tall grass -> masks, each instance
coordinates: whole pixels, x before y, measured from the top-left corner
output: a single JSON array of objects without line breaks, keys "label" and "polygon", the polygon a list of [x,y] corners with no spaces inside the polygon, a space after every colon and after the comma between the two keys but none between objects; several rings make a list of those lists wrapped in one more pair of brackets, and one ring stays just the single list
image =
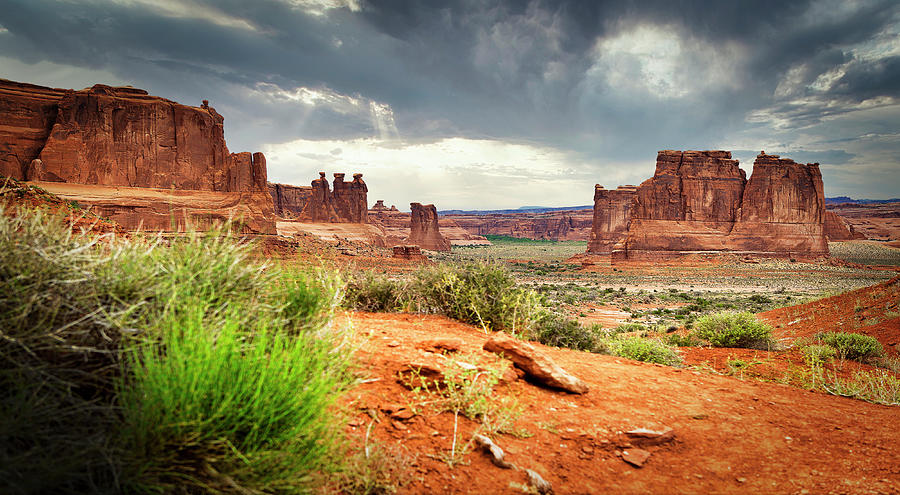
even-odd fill
[{"label": "tall grass", "polygon": [[43,212],[20,209],[0,216],[0,493],[72,493],[167,492],[177,489],[198,492],[296,491],[308,486],[310,474],[327,467],[330,442],[323,441],[334,420],[327,408],[345,382],[346,352],[335,352],[341,338],[328,324],[341,295],[342,281],[322,270],[293,272],[252,261],[250,246],[222,230],[170,239],[136,237],[127,241],[76,234],[58,218]]}]

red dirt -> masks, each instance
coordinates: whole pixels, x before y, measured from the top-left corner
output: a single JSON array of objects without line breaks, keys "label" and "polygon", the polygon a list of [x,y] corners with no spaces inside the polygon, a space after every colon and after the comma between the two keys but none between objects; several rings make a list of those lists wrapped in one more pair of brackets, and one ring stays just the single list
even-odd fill
[{"label": "red dirt", "polygon": [[[591,391],[581,396],[546,389],[522,380],[497,386],[494,393],[514,396],[525,409],[516,426],[534,434],[526,439],[503,434],[494,439],[507,453],[507,460],[523,468],[533,469],[553,484],[554,493],[900,493],[900,454],[897,450],[896,433],[900,423],[899,409],[807,391],[788,386],[631,361],[626,359],[536,345],[563,367],[589,384]],[[378,413],[369,438],[414,457],[408,470],[411,478],[399,493],[520,493],[510,483],[526,484],[524,472],[497,468],[480,451],[465,455],[466,464],[452,467],[430,456],[449,451],[454,422],[452,413],[435,414],[426,408],[409,420],[392,420],[385,412],[398,404],[412,407],[416,396],[398,383],[395,377],[402,366],[425,352],[415,348],[417,342],[441,337],[462,339],[464,352],[479,353],[487,337],[483,330],[438,316],[349,312],[338,318],[338,323],[351,325],[366,340],[357,357],[366,378],[378,379],[358,385],[347,395],[358,414],[350,418],[347,430],[362,443],[371,420],[367,411]],[[628,447],[617,432],[643,427],[656,428],[664,426],[675,429],[675,442],[646,448],[652,456],[640,470],[627,464],[615,454]],[[477,424],[460,418],[461,438],[468,439]],[[730,350],[733,355],[752,359],[754,351]]]},{"label": "red dirt", "polygon": [[759,314],[760,318],[772,325],[776,336],[786,338],[804,337],[830,331],[866,334],[878,339],[889,354],[897,355],[900,350],[900,275],[889,280],[876,285],[855,290],[801,305],[772,310]]}]

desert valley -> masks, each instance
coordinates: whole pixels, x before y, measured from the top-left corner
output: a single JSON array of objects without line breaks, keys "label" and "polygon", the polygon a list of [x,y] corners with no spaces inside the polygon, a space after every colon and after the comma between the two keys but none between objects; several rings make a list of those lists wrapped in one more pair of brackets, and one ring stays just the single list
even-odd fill
[{"label": "desert valley", "polygon": [[[558,155],[526,132],[530,117],[517,114],[504,122],[523,136],[506,142],[466,120],[486,105],[502,116],[506,97],[519,103],[533,91],[483,94],[435,109],[440,92],[417,94],[434,71],[460,91],[486,86],[426,64],[405,86],[378,93],[416,122],[417,132],[454,128],[458,141],[400,137],[390,107],[366,96],[365,90],[330,91],[344,73],[377,86],[354,58],[332,72],[320,60],[322,83],[276,92],[281,76],[259,52],[231,47],[245,59],[259,58],[258,82],[221,59],[197,73],[232,90],[252,79],[252,112],[233,101],[174,101],[194,86],[158,94],[126,84],[92,83],[82,89],[55,88],[45,79],[19,81],[14,70],[0,71],[0,493],[458,494],[667,494],[671,493],[900,494],[900,199],[885,194],[900,175],[893,161],[847,171],[871,155],[836,150],[842,141],[815,127],[842,119],[834,104],[815,122],[803,120],[829,83],[848,93],[856,80],[833,71],[807,82],[803,100],[765,128],[763,110],[748,111],[731,149],[663,149],[625,138],[599,159],[573,144],[583,136],[550,110],[535,129],[577,150]],[[165,19],[191,19],[215,32],[238,29],[245,43],[275,33],[213,4],[158,8],[153,2],[116,9],[146,8]],[[284,10],[272,9],[314,31],[350,23],[365,40],[358,18],[384,10],[367,2],[301,3]],[[623,53],[661,72],[676,55],[640,52],[654,33],[624,43],[597,32],[579,90],[594,76],[605,53]],[[876,124],[849,123],[874,156],[895,156],[881,146],[897,135],[893,92],[847,112],[883,111]],[[408,13],[364,21],[387,34],[367,38],[373,46],[436,47],[439,32],[398,33],[388,20],[416,17]],[[525,15],[537,26],[575,26],[574,6],[562,1],[550,22],[537,2],[515,15],[498,7],[502,19]],[[661,111],[642,125],[659,130],[662,142],[699,142],[686,134]],[[347,33],[309,43],[317,51],[370,53]],[[477,34],[476,66],[509,34],[498,24]],[[372,117],[373,138],[339,138],[360,111]],[[675,90],[642,71],[643,79],[608,79],[608,88],[650,84],[662,96]],[[642,118],[641,98],[627,97],[634,114],[604,106],[619,127]],[[811,61],[766,92],[794,97],[801,91],[787,83],[813,70]],[[542,71],[542,91],[556,96],[562,64]],[[884,52],[856,47],[839,67],[848,75],[858,61]],[[896,6],[874,2],[866,18],[900,19]],[[21,32],[0,13],[0,48]],[[45,66],[25,66],[0,53],[0,63],[26,74]],[[506,59],[488,64],[496,78],[511,70]],[[256,150],[232,152],[225,142],[259,143]],[[280,121],[309,131],[310,139],[279,128]],[[421,24],[462,15],[449,7]],[[175,71],[179,63],[153,58],[149,65]],[[627,71],[628,63],[605,60],[603,69]],[[771,131],[796,145],[754,137]],[[577,104],[588,107],[599,92],[581,94]],[[640,150],[639,168],[619,164]],[[802,120],[797,136],[783,115]],[[727,41],[734,54],[753,43]],[[299,120],[289,103],[308,107]],[[540,44],[514,36],[518,48]],[[744,148],[765,141],[768,152]],[[824,141],[836,149],[809,151]],[[52,66],[53,74],[82,74]],[[892,38],[880,30],[871,43]]]}]

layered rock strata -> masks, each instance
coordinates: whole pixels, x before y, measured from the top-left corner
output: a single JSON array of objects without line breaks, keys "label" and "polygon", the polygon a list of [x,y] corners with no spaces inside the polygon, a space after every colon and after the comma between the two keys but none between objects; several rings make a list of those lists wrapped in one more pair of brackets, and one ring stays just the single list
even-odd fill
[{"label": "layered rock strata", "polygon": [[[728,151],[659,151],[655,176],[641,184],[633,195],[626,237],[612,249],[612,260],[653,260],[691,254],[726,252],[807,259],[827,256],[828,252],[824,229],[825,215],[823,186],[818,164],[802,164],[762,152],[755,160],[753,175],[749,180]],[[602,235],[602,225],[594,227]]]},{"label": "layered rock strata", "polygon": [[591,254],[610,254],[614,246],[625,238],[628,228],[631,212],[632,201],[637,189],[633,185],[621,186],[614,190],[608,190],[598,184],[595,187],[592,227],[588,244],[587,252]]},{"label": "layered rock strata", "polygon": [[451,251],[451,243],[441,235],[438,222],[437,210],[433,204],[425,205],[418,203],[411,203],[410,226],[410,233],[409,237],[404,244],[408,244],[417,245],[424,249],[436,251]]},{"label": "layered rock strata", "polygon": [[311,186],[296,186],[287,184],[275,183],[268,183],[268,191],[272,197],[276,215],[282,218],[289,219],[293,219],[299,217],[303,209],[310,200],[313,194]]},{"label": "layered rock strata", "polygon": [[283,212],[289,213],[300,221],[315,223],[368,223],[367,186],[359,173],[353,175],[354,179],[350,182],[344,181],[345,173],[334,173],[333,188],[329,186],[325,172],[319,172],[319,178],[312,181],[310,188],[299,188],[296,194],[289,197],[284,195],[288,188],[292,188],[297,186],[269,187],[276,205],[279,199],[277,195],[280,191],[282,200],[281,206]]},{"label": "layered rock strata", "polygon": [[[146,200],[159,194],[143,195],[134,205],[126,192],[134,192],[132,188],[229,194],[220,201],[205,193],[203,201],[212,201],[220,205],[234,204],[235,197],[247,207],[218,211],[216,217],[251,213],[256,217],[245,221],[249,232],[274,233],[273,207],[266,188],[266,162],[262,153],[229,153],[224,140],[223,117],[205,102],[201,107],[185,106],[135,88],[98,85],[80,91],[55,89],[0,80],[0,173],[22,180],[124,188],[117,194],[102,194],[111,201],[103,204],[110,216],[119,218],[127,229],[154,224],[132,213],[147,207]],[[175,224],[182,223],[192,215],[172,211]],[[89,193],[85,198],[75,200],[90,205]],[[161,197],[162,204],[153,207],[163,211],[166,200]],[[191,210],[188,201],[180,211]]]},{"label": "layered rock strata", "polygon": [[522,238],[562,241],[577,240],[588,240],[591,231],[592,219],[592,210],[566,210],[538,213],[528,212],[503,214],[497,213],[480,215],[470,214],[449,214],[441,218],[451,220],[470,233],[477,236],[492,235],[501,235]]},{"label": "layered rock strata", "polygon": [[855,228],[844,220],[844,219],[833,211],[827,210],[825,213],[825,223],[824,227],[826,236],[829,242],[865,239],[866,237],[863,233],[857,232]]}]

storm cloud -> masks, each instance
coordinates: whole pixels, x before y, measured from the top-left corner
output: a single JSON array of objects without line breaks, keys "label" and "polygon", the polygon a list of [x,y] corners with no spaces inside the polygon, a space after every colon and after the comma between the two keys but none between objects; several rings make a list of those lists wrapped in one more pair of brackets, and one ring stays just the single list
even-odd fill
[{"label": "storm cloud", "polygon": [[[821,161],[827,194],[877,198],[893,196],[900,187],[900,6],[894,1],[642,1],[482,1],[222,0],[0,0],[0,77],[60,87],[105,83],[129,84],[189,105],[207,98],[226,118],[226,135],[231,149],[267,151],[271,180],[307,184],[318,170],[364,172],[372,194],[401,207],[411,201],[437,202],[440,208],[513,207],[525,204],[590,204],[594,182],[612,187],[650,177],[657,149],[699,149],[766,150],[804,161]],[[735,151],[748,171],[755,151]]]}]

